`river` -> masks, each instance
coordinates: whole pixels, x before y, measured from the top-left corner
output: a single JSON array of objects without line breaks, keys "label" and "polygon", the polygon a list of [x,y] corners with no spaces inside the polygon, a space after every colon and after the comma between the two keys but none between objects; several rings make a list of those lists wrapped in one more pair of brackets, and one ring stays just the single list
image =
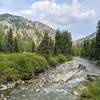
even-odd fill
[{"label": "river", "polygon": [[[86,80],[87,75],[99,75],[100,77],[100,66],[98,66],[92,62],[88,60],[76,57],[72,60],[74,61],[67,62],[63,64],[59,65],[54,69],[50,69],[45,72],[44,74],[40,74],[36,79],[31,80],[31,83],[25,84],[24,85],[20,85],[12,89],[8,92],[6,94],[4,98],[4,100],[76,100],[77,96],[72,93],[72,88],[77,85]],[[82,64],[86,66],[86,69],[83,69],[81,70],[72,77],[71,78],[69,81],[66,81],[69,75],[76,71],[79,64]]]}]

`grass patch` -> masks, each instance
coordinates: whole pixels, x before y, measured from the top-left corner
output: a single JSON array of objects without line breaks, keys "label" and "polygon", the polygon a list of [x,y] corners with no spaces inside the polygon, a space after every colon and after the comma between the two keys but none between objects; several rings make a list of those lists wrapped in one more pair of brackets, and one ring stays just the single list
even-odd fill
[{"label": "grass patch", "polygon": [[58,63],[59,65],[59,62],[57,58],[55,57],[49,57],[48,60],[49,65],[52,67],[55,67]]},{"label": "grass patch", "polygon": [[51,67],[53,67],[60,63],[62,63],[66,61],[72,60],[72,57],[71,56],[67,56],[67,57],[63,55],[60,54],[52,57],[48,57],[48,59],[44,59],[46,58],[42,56],[34,53],[12,53],[8,54],[0,53],[0,84],[4,84],[8,82],[19,80],[19,79],[26,80],[30,79],[33,75],[36,75],[40,73],[46,71],[44,70],[48,69],[48,64]]},{"label": "grass patch", "polygon": [[89,82],[85,84],[86,88],[82,90],[81,97],[81,99],[79,100],[100,100],[100,79],[96,80],[92,82]]},{"label": "grass patch", "polygon": [[43,72],[44,70],[48,68],[48,64],[46,59],[43,57],[39,55],[35,54],[27,54],[29,53],[25,54],[20,53],[16,54],[18,53],[14,54],[13,53],[11,54],[0,54],[0,75],[1,73],[0,77],[0,81],[1,83],[4,82],[4,83],[10,81],[15,81],[19,79],[23,79],[23,80],[31,78],[29,77],[33,75],[31,74]]},{"label": "grass patch", "polygon": [[61,63],[66,62],[72,60],[72,56],[65,56],[61,54],[57,54],[59,55],[54,56],[58,61],[59,62]]},{"label": "grass patch", "polygon": [[61,54],[57,54],[59,55],[56,55],[52,57],[50,57],[48,58],[48,62],[51,67],[55,66],[60,63],[65,63],[63,62],[71,61],[73,59],[72,56],[65,56]]}]

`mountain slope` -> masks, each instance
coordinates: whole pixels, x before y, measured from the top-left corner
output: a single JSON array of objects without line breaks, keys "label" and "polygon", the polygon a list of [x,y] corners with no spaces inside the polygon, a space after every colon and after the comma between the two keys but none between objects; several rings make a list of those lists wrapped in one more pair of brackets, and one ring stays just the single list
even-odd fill
[{"label": "mountain slope", "polygon": [[12,15],[8,14],[1,14],[0,17],[0,30],[4,29],[3,30],[6,35],[9,28],[11,28],[13,29],[14,35],[15,37],[17,33],[18,34],[22,37],[27,37],[25,36],[32,38],[33,38],[33,40],[37,46],[40,42],[41,42],[42,38],[45,34],[46,33],[50,34],[48,35],[53,37],[52,38],[52,40],[55,35],[55,30],[44,24],[39,22],[34,22],[27,19],[23,17],[19,16]]},{"label": "mountain slope", "polygon": [[81,38],[77,40],[73,41],[73,46],[80,45],[85,41],[83,40],[90,40],[96,37],[96,33],[93,33],[83,38]]}]

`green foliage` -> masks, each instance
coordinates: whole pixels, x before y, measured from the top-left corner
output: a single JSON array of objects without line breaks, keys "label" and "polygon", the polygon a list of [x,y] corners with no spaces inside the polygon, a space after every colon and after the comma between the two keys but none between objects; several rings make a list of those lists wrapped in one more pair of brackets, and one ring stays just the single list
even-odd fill
[{"label": "green foliage", "polygon": [[46,33],[41,43],[38,48],[37,53],[41,54],[42,55],[47,58],[47,57],[51,55],[52,46],[50,36],[49,38],[48,33]]},{"label": "green foliage", "polygon": [[[12,25],[14,26],[10,28],[9,27],[5,26],[1,24],[0,27],[0,51],[3,52],[13,53],[16,52],[16,53],[21,52],[36,52],[46,57],[51,56],[57,54],[61,54],[68,55],[72,54],[72,43],[71,34],[68,32],[67,31],[61,32],[58,30],[56,33],[55,39],[54,37],[50,37],[48,31],[45,31],[44,36],[45,37],[38,35],[40,34],[37,29],[36,33],[38,37],[38,38],[43,37],[43,39],[38,47],[36,45],[33,41],[32,37],[30,37],[27,33],[26,29],[24,28],[21,29],[21,31],[24,35],[22,36],[20,35],[18,30],[17,29],[15,33],[16,26],[17,27],[16,23]],[[7,27],[8,31],[7,30],[7,34],[5,34],[5,31],[6,27]],[[18,21],[17,25],[19,23]]]},{"label": "green foliage", "polygon": [[48,62],[51,67],[55,67],[59,62],[57,58],[55,57],[49,57],[48,60]]},{"label": "green foliage", "polygon": [[35,54],[31,54],[27,53],[23,54],[17,53],[19,54],[0,54],[0,72],[1,76],[0,74],[0,79],[3,79],[5,81],[14,81],[21,78],[22,79],[28,79],[33,75],[31,74],[43,72],[44,70],[48,68],[48,64],[45,58],[39,55]]},{"label": "green foliage", "polygon": [[66,61],[70,61],[74,59],[73,58],[71,55],[67,55],[69,56],[66,56]]},{"label": "green foliage", "polygon": [[86,57],[90,56],[89,55],[90,50],[89,52],[90,49],[90,44],[89,40],[84,40],[84,42],[81,48],[81,56]]},{"label": "green foliage", "polygon": [[89,57],[91,60],[94,59],[95,55],[95,46],[96,42],[95,44],[95,39],[92,39],[90,44],[89,53]]},{"label": "green foliage", "polygon": [[82,90],[81,96],[81,100],[100,100],[100,79],[96,80],[92,82],[88,82],[88,84],[86,84],[86,88]]},{"label": "green foliage", "polygon": [[[19,79],[26,80],[31,78],[31,76],[34,76],[32,75],[37,74],[43,72],[47,69],[48,69],[49,64],[51,66],[49,67],[54,67],[58,64],[63,62],[72,60],[72,57],[70,56],[65,56],[61,54],[57,55],[53,57],[49,56],[47,60],[42,56],[37,54],[29,53],[12,53],[8,54],[0,53],[0,82],[3,83],[7,83],[9,81],[15,81]],[[47,61],[48,59],[48,63]]]},{"label": "green foliage", "polygon": [[95,54],[95,58],[96,60],[100,60],[100,21],[99,21],[97,26],[96,39]]},{"label": "green foliage", "polygon": [[64,55],[60,54],[56,55],[58,56],[55,56],[57,60],[61,63],[65,62],[66,61],[66,57]]},{"label": "green foliage", "polygon": [[18,40],[15,36],[14,43],[14,52],[19,52],[19,49]]},{"label": "green foliage", "polygon": [[7,35],[7,39],[6,50],[9,52],[13,52],[14,47],[13,42],[13,32],[11,28],[10,28]]},{"label": "green foliage", "polygon": [[57,54],[59,55],[53,56],[59,61],[57,62],[61,63],[72,60],[72,56],[65,56],[61,54]]},{"label": "green foliage", "polygon": [[75,49],[73,46],[73,55],[77,55],[83,57],[89,58],[91,60],[98,60],[99,62],[100,58],[100,22],[99,20],[97,27],[96,38],[90,39],[88,40],[84,40],[84,43],[80,45],[82,46],[77,46]]},{"label": "green foliage", "polygon": [[7,83],[9,81],[14,81],[18,79],[19,77],[18,71],[15,69],[9,66],[13,64],[12,63],[11,61],[4,62],[6,61],[0,61],[0,83]]},{"label": "green foliage", "polygon": [[55,45],[54,52],[55,54],[59,54],[70,55],[71,53],[72,42],[71,38],[71,34],[66,31],[62,32],[60,32],[59,29],[56,33],[55,40]]},{"label": "green foliage", "polygon": [[57,64],[65,62],[70,61],[73,59],[72,56],[65,56],[61,54],[59,54],[57,55],[48,57],[48,62],[51,67],[55,67]]},{"label": "green foliage", "polygon": [[32,52],[36,52],[36,47],[34,42],[32,42]]},{"label": "green foliage", "polygon": [[75,47],[73,45],[73,49],[72,47],[73,51],[73,55],[75,56],[79,56],[90,59],[91,60],[93,60],[95,56],[95,38],[94,38],[90,40],[86,40],[82,43],[84,44],[78,45]]}]

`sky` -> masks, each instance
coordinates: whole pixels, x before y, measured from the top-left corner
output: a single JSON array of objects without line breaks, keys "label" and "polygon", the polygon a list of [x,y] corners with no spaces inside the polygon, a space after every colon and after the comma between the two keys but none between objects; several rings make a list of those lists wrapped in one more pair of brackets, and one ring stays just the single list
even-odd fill
[{"label": "sky", "polygon": [[19,15],[28,18],[30,20],[44,22],[42,23],[46,24],[55,29],[66,30],[67,30],[72,33],[72,37],[74,41],[75,40],[79,38],[84,37],[96,31],[96,29],[97,23],[100,18],[100,0],[0,0],[0,14],[8,13],[16,15]]}]

